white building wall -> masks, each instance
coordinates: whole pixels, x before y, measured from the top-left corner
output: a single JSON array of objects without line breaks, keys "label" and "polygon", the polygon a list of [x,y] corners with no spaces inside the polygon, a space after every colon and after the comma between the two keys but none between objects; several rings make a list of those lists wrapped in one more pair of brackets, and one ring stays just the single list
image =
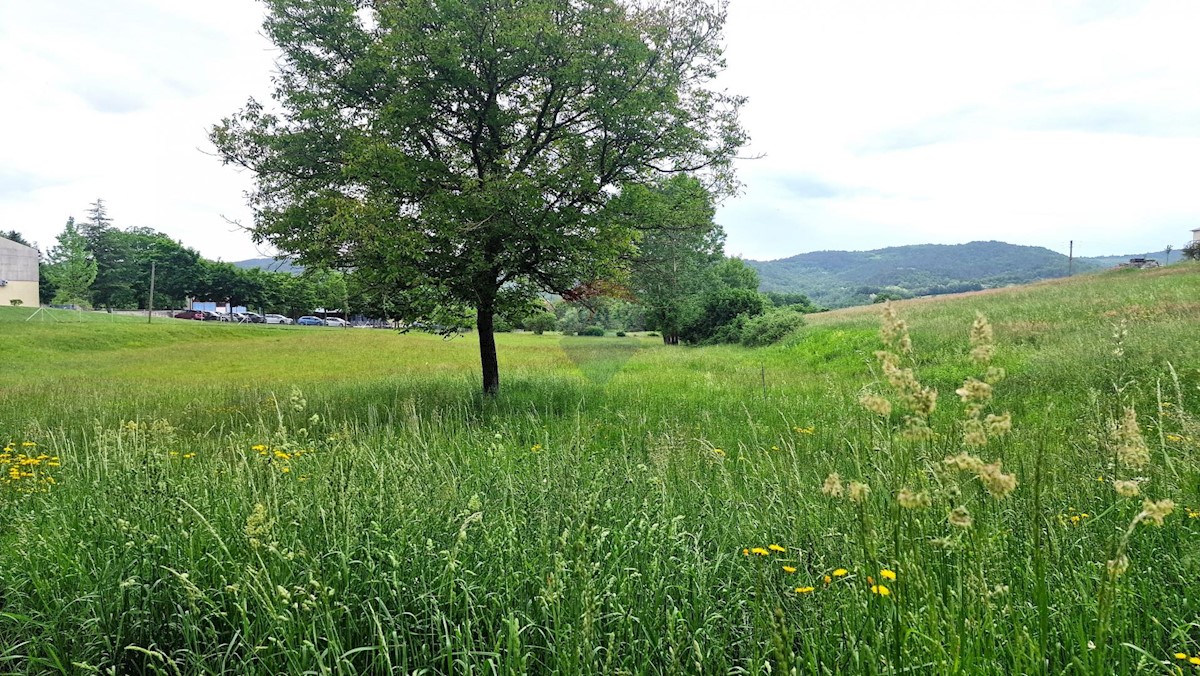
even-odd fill
[{"label": "white building wall", "polygon": [[37,250],[11,241],[5,238],[0,238],[0,306],[9,306],[15,298],[24,306],[37,307],[39,303],[39,275]]}]

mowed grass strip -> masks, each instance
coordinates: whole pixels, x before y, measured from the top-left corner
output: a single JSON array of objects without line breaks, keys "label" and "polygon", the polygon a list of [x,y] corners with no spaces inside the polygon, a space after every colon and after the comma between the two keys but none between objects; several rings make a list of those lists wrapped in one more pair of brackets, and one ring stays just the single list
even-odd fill
[{"label": "mowed grass strip", "polygon": [[[817,315],[785,344],[764,349],[665,347],[656,338],[573,338],[516,334],[500,336],[502,394],[481,397],[475,340],[373,330],[219,325],[177,321],[22,322],[15,309],[0,309],[5,374],[0,389],[0,441],[20,476],[0,484],[0,670],[25,673],[107,670],[199,673],[404,672],[605,673],[751,672],[852,673],[1185,673],[1200,654],[1200,349],[1195,338],[1200,279],[1196,266],[1179,265],[1158,271],[1120,272],[895,307],[912,331],[914,377],[940,393],[929,440],[905,441],[902,411],[881,418],[857,404],[864,392],[894,396],[879,373],[879,307]],[[977,449],[963,446],[961,423],[967,412],[955,390],[984,370],[968,358],[968,332],[978,310],[990,319],[1005,380],[996,383],[986,412],[1012,414],[1012,431]],[[943,462],[966,450],[1016,478],[1016,489],[1000,500],[976,474]],[[1133,407],[1150,463],[1134,468],[1120,461],[1126,408]],[[1175,501],[1160,527],[1144,513],[1143,499]],[[1112,482],[1135,481],[1140,495],[1124,498]],[[961,506],[972,525],[956,526],[948,517]],[[843,493],[821,489],[835,472]],[[926,496],[900,506],[899,493]]]}]

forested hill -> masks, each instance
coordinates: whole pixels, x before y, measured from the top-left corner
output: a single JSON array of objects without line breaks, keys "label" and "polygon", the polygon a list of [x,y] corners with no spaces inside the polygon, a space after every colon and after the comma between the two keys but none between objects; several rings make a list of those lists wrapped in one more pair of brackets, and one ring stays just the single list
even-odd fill
[{"label": "forested hill", "polygon": [[[804,292],[817,304],[831,308],[870,303],[879,293],[898,298],[978,290],[1068,275],[1068,256],[1041,247],[1021,246],[995,241],[978,241],[956,245],[927,244],[892,247],[870,251],[818,251],[772,261],[745,261],[759,272],[762,291]],[[1076,259],[1075,272],[1097,269],[1101,266],[1094,262]]]},{"label": "forested hill", "polygon": [[273,272],[281,272],[286,273],[299,274],[303,272],[304,268],[295,264],[291,259],[283,258],[257,258],[234,262],[231,264],[238,268],[247,269],[257,268]]}]

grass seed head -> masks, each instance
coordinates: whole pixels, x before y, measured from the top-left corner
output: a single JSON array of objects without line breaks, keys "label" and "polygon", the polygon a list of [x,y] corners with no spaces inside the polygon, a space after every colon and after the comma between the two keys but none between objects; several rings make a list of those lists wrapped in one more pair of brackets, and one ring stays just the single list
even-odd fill
[{"label": "grass seed head", "polygon": [[1004,498],[1016,488],[1017,482],[1015,475],[1005,474],[1001,471],[1001,461],[997,460],[996,462],[982,466],[978,472],[978,476],[989,494],[998,499]]},{"label": "grass seed head", "polygon": [[1165,499],[1157,501],[1146,499],[1143,503],[1143,508],[1135,520],[1140,522],[1149,521],[1153,521],[1155,525],[1162,526],[1165,518],[1171,514],[1174,510],[1175,504],[1172,499]]},{"label": "grass seed head", "polygon": [[965,529],[971,527],[973,522],[970,514],[965,506],[958,506],[949,513],[947,519],[950,524]]},{"label": "grass seed head", "polygon": [[1128,557],[1122,553],[1114,559],[1107,561],[1106,566],[1107,573],[1111,579],[1115,579],[1124,575],[1128,568],[1130,563]]},{"label": "grass seed head", "polygon": [[1127,480],[1113,480],[1113,487],[1116,493],[1123,497],[1134,497],[1140,494],[1140,488],[1137,481]]},{"label": "grass seed head", "polygon": [[881,396],[869,394],[864,394],[859,399],[860,405],[872,412],[883,417],[890,416],[892,409],[892,405],[889,400]]},{"label": "grass seed head", "polygon": [[1112,440],[1116,448],[1117,459],[1122,465],[1133,468],[1142,468],[1148,466],[1150,462],[1149,449],[1140,430],[1135,409],[1131,407],[1126,407],[1121,420],[1115,424],[1111,433]]},{"label": "grass seed head", "polygon": [[824,482],[821,490],[824,495],[833,498],[840,498],[843,494],[843,485],[838,473],[832,473],[827,476]]},{"label": "grass seed head", "polygon": [[855,503],[862,503],[867,499],[870,493],[870,489],[867,484],[855,481],[849,483],[849,499]]},{"label": "grass seed head", "polygon": [[917,492],[906,488],[899,491],[897,495],[897,501],[900,506],[905,509],[909,509],[928,508],[931,504],[930,496],[925,492]]}]

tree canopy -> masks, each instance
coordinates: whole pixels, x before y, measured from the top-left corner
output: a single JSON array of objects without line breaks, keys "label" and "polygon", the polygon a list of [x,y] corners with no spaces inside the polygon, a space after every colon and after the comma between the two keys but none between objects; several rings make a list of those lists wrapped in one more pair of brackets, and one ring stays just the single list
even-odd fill
[{"label": "tree canopy", "polygon": [[210,137],[224,161],[251,169],[256,175],[254,236],[298,257],[301,263],[352,269],[360,289],[376,289],[398,316],[416,318],[440,309],[471,308],[476,314],[485,392],[496,392],[499,380],[492,329],[494,315],[529,303],[538,291],[563,292],[583,282],[612,276],[632,246],[634,232],[605,210],[622,185],[642,183],[664,173],[703,170],[715,186],[731,182],[730,160],[746,138],[736,118],[743,99],[709,88],[723,64],[719,42],[725,5],[693,0],[638,4],[621,0],[476,0],[381,2],[358,0],[267,0],[266,32],[281,52],[272,109],[253,100],[214,128]]}]

